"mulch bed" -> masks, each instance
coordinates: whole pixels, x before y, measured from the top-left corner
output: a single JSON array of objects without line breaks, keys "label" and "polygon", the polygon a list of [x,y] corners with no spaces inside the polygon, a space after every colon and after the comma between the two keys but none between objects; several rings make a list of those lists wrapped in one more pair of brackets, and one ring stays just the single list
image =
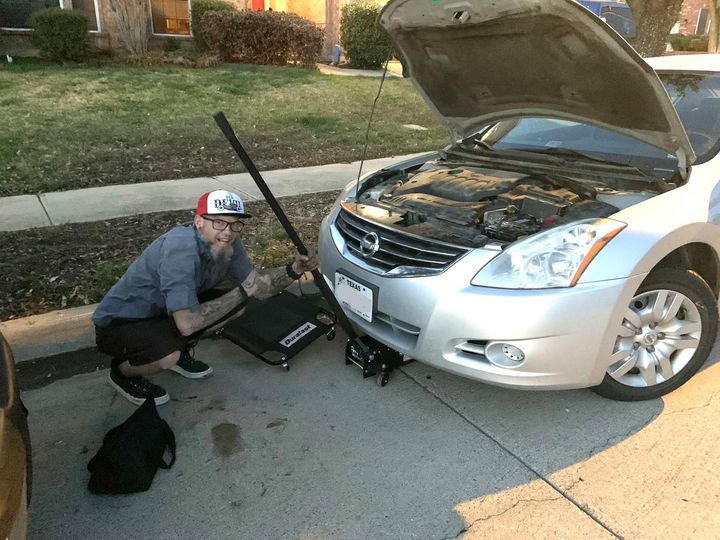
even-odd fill
[{"label": "mulch bed", "polygon": [[[175,211],[140,215],[88,223],[81,223],[11,232],[0,232],[0,321],[98,302],[109,287],[152,240],[175,225],[192,219],[192,211]],[[244,243],[257,267],[281,265],[290,260],[295,249],[288,239],[266,202],[249,202],[246,207],[253,216],[241,234]],[[329,211],[338,191],[282,198],[279,202],[309,249],[315,249],[321,220]]]}]

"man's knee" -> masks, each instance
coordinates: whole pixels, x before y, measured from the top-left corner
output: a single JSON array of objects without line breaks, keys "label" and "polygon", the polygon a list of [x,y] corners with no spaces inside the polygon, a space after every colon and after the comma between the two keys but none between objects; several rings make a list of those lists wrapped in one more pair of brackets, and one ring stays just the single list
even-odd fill
[{"label": "man's knee", "polygon": [[176,351],[162,358],[156,362],[157,366],[163,369],[169,369],[175,366],[180,357],[181,351]]}]

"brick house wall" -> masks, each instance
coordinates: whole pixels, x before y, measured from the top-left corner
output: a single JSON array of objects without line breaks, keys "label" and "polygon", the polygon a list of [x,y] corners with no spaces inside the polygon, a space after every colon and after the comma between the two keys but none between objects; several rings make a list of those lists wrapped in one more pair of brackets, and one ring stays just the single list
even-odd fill
[{"label": "brick house wall", "polygon": [[[312,21],[326,31],[326,38],[323,50],[323,58],[330,58],[332,46],[339,41],[340,10],[344,0],[264,0],[265,9],[271,8],[277,11],[285,11],[297,14]],[[91,40],[95,46],[101,49],[110,49],[123,50],[124,44],[116,20],[107,0],[97,0],[100,23],[100,32],[91,32]],[[29,42],[30,31],[24,30],[6,30],[0,29],[0,53],[9,53],[13,55],[36,54]],[[183,35],[164,36],[152,35],[149,45],[151,49],[160,49],[166,41],[173,40],[192,41],[192,37]],[[253,5],[253,0],[227,0],[239,9],[248,9]],[[69,8],[72,4],[72,0],[64,0],[64,6]]]},{"label": "brick house wall", "polygon": [[238,10],[249,9],[250,9],[251,5],[251,0],[225,0],[229,3],[234,5]]},{"label": "brick house wall", "polygon": [[684,0],[681,9],[678,24],[674,30],[678,33],[685,35],[698,33],[703,34],[707,33],[709,26],[709,20],[708,16],[704,17],[705,23],[700,26],[704,26],[698,30],[698,23],[701,16],[701,10],[708,8],[708,0]]}]

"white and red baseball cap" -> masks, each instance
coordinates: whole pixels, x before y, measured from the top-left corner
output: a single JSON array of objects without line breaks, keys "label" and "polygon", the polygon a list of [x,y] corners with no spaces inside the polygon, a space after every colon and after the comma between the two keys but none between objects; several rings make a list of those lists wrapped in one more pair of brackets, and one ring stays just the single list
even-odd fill
[{"label": "white and red baseball cap", "polygon": [[252,217],[245,212],[243,200],[237,194],[223,190],[216,190],[203,194],[199,199],[196,210],[196,215],[230,215],[242,218],[247,218]]}]

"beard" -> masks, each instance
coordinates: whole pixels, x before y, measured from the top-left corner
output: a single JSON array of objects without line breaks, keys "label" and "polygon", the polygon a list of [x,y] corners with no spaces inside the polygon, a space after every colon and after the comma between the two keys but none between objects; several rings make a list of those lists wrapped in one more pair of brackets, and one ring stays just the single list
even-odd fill
[{"label": "beard", "polygon": [[211,253],[213,260],[217,263],[228,263],[231,259],[234,253],[234,247],[230,244],[226,246],[222,246],[215,244],[210,246]]}]

